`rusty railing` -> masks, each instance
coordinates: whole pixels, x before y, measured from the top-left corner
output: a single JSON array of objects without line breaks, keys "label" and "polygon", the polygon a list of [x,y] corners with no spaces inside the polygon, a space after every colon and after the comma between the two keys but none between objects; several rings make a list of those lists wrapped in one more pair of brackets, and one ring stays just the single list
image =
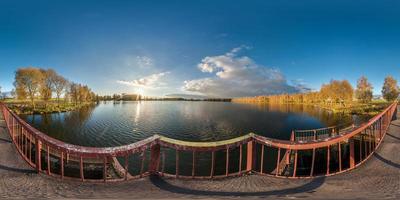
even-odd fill
[{"label": "rusty railing", "polygon": [[21,119],[4,104],[0,104],[9,134],[17,150],[27,163],[39,172],[63,179],[71,179],[84,181],[107,182],[129,180],[155,174],[180,178],[195,178],[202,179],[217,178],[240,175],[244,173],[252,173],[293,178],[323,176],[327,176],[347,171],[355,168],[368,159],[379,145],[384,137],[397,108],[397,102],[391,105],[382,112],[365,123],[359,126],[322,138],[315,137],[311,140],[303,141],[296,141],[292,135],[291,140],[283,140],[273,139],[251,133],[234,139],[214,142],[190,142],[177,140],[158,135],[124,146],[100,148],[79,146],[65,143],[40,132]]}]

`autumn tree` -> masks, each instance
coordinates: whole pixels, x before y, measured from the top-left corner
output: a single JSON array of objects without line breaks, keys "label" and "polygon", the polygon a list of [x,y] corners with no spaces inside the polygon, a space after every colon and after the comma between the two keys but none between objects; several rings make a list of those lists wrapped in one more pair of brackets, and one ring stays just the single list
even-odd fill
[{"label": "autumn tree", "polygon": [[363,76],[358,80],[357,84],[357,88],[355,92],[356,98],[361,102],[362,102],[366,103],[371,101],[373,96],[373,89],[372,85],[368,82],[368,79],[364,76]]},{"label": "autumn tree", "polygon": [[328,84],[323,84],[320,91],[321,97],[325,99],[327,102],[332,103],[342,103],[352,101],[353,95],[353,89],[350,83],[346,80],[341,80],[343,81],[337,80],[330,80],[332,81]]},{"label": "autumn tree", "polygon": [[68,81],[63,77],[59,75],[56,75],[53,81],[54,91],[56,95],[57,99],[58,106],[60,102],[60,98],[62,94],[63,93],[64,93],[68,86]]},{"label": "autumn tree", "polygon": [[71,102],[72,100],[75,104],[75,106],[78,102],[79,98],[79,88],[78,84],[75,83],[71,83],[69,89],[69,95],[71,99]]},{"label": "autumn tree", "polygon": [[41,86],[43,82],[43,75],[39,69],[37,68],[31,67],[27,67],[29,68],[21,68],[16,71],[15,76],[15,80],[14,84],[16,88],[17,94],[18,95],[25,95],[30,99],[32,107],[35,109],[35,99],[39,92]]},{"label": "autumn tree", "polygon": [[54,81],[57,76],[57,74],[54,70],[50,69],[46,70],[42,69],[39,71],[41,71],[43,78],[43,80],[40,89],[40,94],[42,98],[45,102],[45,106],[47,107],[47,104],[50,99],[51,99],[54,88]]},{"label": "autumn tree", "polygon": [[399,95],[399,88],[397,84],[397,80],[396,80],[391,76],[387,76],[384,81],[384,84],[382,90],[382,95],[385,100],[389,101],[393,101],[397,99]]}]

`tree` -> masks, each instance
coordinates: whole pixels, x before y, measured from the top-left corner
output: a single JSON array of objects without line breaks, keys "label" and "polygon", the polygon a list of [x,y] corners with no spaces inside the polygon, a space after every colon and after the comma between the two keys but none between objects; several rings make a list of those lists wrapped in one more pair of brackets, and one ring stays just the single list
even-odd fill
[{"label": "tree", "polygon": [[39,71],[41,71],[43,78],[42,85],[41,83],[40,93],[42,98],[45,102],[45,106],[47,107],[47,102],[51,99],[53,90],[54,90],[54,81],[58,75],[57,74],[54,70],[50,69],[46,70],[42,69]]},{"label": "tree", "polygon": [[368,82],[368,79],[364,76],[363,76],[358,80],[357,84],[357,88],[355,92],[356,98],[360,101],[364,103],[370,102],[372,100],[373,94],[373,89],[372,85]]},{"label": "tree", "polygon": [[320,93],[321,97],[327,102],[332,103],[343,103],[349,101],[351,101],[353,97],[353,89],[350,83],[346,80],[338,81],[340,80],[331,80],[329,84],[323,84],[321,88]]},{"label": "tree", "polygon": [[31,67],[27,67],[29,68],[21,68],[16,71],[15,76],[15,80],[14,84],[16,88],[18,95],[27,95],[29,98],[34,109],[35,109],[35,99],[43,82],[43,75],[39,69],[37,68]]},{"label": "tree", "polygon": [[78,102],[79,98],[79,85],[75,83],[72,83],[70,84],[69,95],[71,99],[75,104],[75,106]]},{"label": "tree", "polygon": [[400,92],[398,91],[400,90],[397,84],[397,80],[396,80],[391,76],[387,76],[384,81],[384,84],[382,90],[382,95],[385,100],[389,101],[393,101],[397,99],[399,95]]},{"label": "tree", "polygon": [[59,101],[62,94],[67,88],[68,86],[68,81],[63,77],[59,75],[58,75],[54,78],[53,82],[54,86],[54,91],[56,94],[58,106],[59,106]]}]

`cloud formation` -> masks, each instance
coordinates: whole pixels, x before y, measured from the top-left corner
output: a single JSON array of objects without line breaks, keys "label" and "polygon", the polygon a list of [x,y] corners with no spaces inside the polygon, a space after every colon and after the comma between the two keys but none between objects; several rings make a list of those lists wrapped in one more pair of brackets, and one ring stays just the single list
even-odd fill
[{"label": "cloud formation", "polygon": [[118,80],[117,83],[130,86],[142,87],[143,88],[148,88],[152,89],[161,87],[165,85],[165,83],[161,81],[162,77],[170,73],[168,72],[163,72],[161,73],[153,74],[142,78],[130,81],[122,80]]},{"label": "cloud formation", "polygon": [[153,61],[150,57],[144,56],[138,56],[136,57],[137,65],[140,67],[149,67],[153,65]]},{"label": "cloud formation", "polygon": [[300,88],[295,85],[293,86],[288,84],[283,74],[279,70],[265,67],[257,64],[250,58],[246,56],[238,56],[237,53],[241,50],[249,47],[243,46],[235,48],[223,55],[215,56],[208,56],[202,59],[201,63],[197,64],[201,72],[215,74],[215,76],[206,78],[184,81],[184,85],[182,89],[186,91],[200,93],[208,96],[225,97],[232,97],[249,96],[275,94],[301,92],[305,88]]}]

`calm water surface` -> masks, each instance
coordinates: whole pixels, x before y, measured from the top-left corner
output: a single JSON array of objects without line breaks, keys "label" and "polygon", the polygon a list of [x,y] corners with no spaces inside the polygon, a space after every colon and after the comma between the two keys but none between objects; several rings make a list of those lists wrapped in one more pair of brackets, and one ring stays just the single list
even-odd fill
[{"label": "calm water surface", "polygon": [[181,140],[196,141],[214,141],[232,138],[252,132],[272,138],[289,139],[291,130],[296,129],[309,129],[330,126],[341,123],[348,123],[352,121],[359,121],[358,117],[341,114],[334,114],[326,110],[311,106],[297,105],[259,105],[239,104],[227,102],[214,102],[162,101],[122,102],[101,102],[96,105],[85,107],[77,111],[42,115],[25,115],[21,117],[36,128],[50,136],[69,143],[86,146],[104,147],[115,146],[132,143],[156,134],[162,135]]}]

